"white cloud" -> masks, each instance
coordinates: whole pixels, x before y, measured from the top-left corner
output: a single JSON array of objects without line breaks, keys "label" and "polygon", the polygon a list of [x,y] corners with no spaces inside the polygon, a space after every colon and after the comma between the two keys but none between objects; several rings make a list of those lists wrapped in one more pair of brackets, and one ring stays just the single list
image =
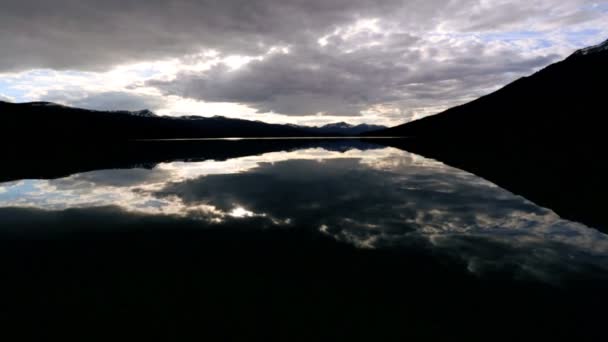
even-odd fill
[{"label": "white cloud", "polygon": [[323,115],[356,117],[374,112],[390,115],[398,111],[400,120],[430,114],[430,108],[444,108],[450,105],[461,103],[495,89],[497,85],[504,84],[544,66],[557,59],[557,55],[523,51],[512,45],[495,42],[484,43],[474,36],[457,39],[434,37],[433,41],[412,36],[403,32],[380,32],[378,27],[368,28],[364,26],[355,30],[348,29],[344,36],[339,33],[325,38],[324,43],[292,48],[290,54],[275,54],[242,66],[236,71],[220,63],[204,71],[183,71],[170,80],[149,81],[146,85],[160,88],[166,95],[175,95],[204,101],[237,103],[254,108],[260,113],[272,112],[297,117]]}]

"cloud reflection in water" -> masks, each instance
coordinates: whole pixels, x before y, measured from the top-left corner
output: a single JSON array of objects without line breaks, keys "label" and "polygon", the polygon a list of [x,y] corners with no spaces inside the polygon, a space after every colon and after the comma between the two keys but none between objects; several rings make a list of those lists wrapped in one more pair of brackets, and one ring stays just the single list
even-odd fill
[{"label": "cloud reflection in water", "polygon": [[312,229],[363,248],[423,248],[439,255],[462,261],[469,271],[480,274],[498,269],[508,269],[517,274],[553,281],[565,274],[595,270],[608,271],[608,239],[606,235],[577,223],[563,220],[553,213],[471,174],[419,156],[391,148],[361,151],[355,149],[344,152],[328,151],[320,147],[288,152],[277,152],[222,161],[182,162],[160,164],[153,169],[108,170],[83,173],[56,180],[25,180],[0,185],[0,207],[21,207],[55,211],[115,206],[128,213],[169,216],[200,220],[208,224],[220,226],[227,220],[264,220],[270,226]]}]

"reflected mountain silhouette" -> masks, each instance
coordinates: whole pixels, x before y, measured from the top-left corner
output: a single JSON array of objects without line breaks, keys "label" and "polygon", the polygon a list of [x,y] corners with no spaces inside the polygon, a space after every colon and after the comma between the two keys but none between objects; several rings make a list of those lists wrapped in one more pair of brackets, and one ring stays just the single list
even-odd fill
[{"label": "reflected mountain silhouette", "polygon": [[344,151],[354,147],[361,149],[383,148],[371,141],[346,139],[305,139],[262,139],[240,140],[221,139],[215,140],[172,140],[128,141],[117,143],[108,142],[103,144],[78,141],[68,143],[56,141],[50,141],[43,144],[27,144],[8,149],[3,154],[3,166],[0,170],[0,182],[21,179],[47,179],[63,177],[74,173],[98,170],[141,167],[150,168],[161,162],[214,160],[222,160],[279,151],[286,151],[311,147],[322,147],[330,150]]},{"label": "reflected mountain silhouette", "polygon": [[441,161],[452,166],[471,172],[515,193],[519,194],[542,206],[550,208],[564,218],[580,222],[604,231],[608,231],[608,220],[603,203],[608,190],[606,179],[608,172],[608,163],[603,156],[603,145],[597,145],[593,150],[572,142],[549,148],[543,143],[536,145],[523,141],[510,141],[503,144],[488,144],[469,140],[456,142],[436,141],[421,139],[394,139],[381,141],[386,145],[398,148]]}]

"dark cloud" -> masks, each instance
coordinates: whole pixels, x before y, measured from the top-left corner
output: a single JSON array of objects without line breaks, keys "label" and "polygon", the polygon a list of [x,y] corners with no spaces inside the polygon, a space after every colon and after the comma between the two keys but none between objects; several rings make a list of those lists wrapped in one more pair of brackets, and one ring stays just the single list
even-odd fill
[{"label": "dark cloud", "polygon": [[127,187],[139,185],[145,183],[162,183],[171,176],[169,172],[158,169],[151,170],[142,168],[134,168],[132,169],[125,169],[107,170],[83,173],[77,174],[66,178],[49,181],[49,184],[59,190],[65,190],[88,189],[95,187],[107,186],[114,187]]},{"label": "dark cloud", "polygon": [[0,58],[0,70],[9,70],[45,67],[60,69],[84,68],[91,69],[103,68],[119,63],[141,60],[152,60],[167,57],[178,57],[205,49],[217,49],[222,51],[246,54],[256,54],[275,45],[288,44],[332,30],[337,25],[351,21],[361,16],[379,16],[387,11],[401,6],[402,1],[389,0],[379,4],[372,0],[342,0],[288,1],[266,0],[257,1],[239,0],[222,1],[206,0],[141,1],[137,0],[110,0],[101,2],[90,0],[62,0],[50,2],[29,0],[19,1],[4,2],[0,14],[0,44],[3,52]]},{"label": "dark cloud", "polygon": [[[254,212],[263,213],[284,220],[292,220],[295,224],[316,228],[324,224],[339,230],[347,230],[351,234],[362,234],[361,241],[375,234],[381,235],[391,231],[402,235],[412,231],[421,231],[427,227],[463,228],[484,225],[479,222],[479,214],[487,215],[487,219],[498,221],[515,212],[544,215],[547,211],[480,180],[473,176],[448,167],[441,168],[418,165],[407,157],[391,156],[404,164],[391,170],[375,169],[357,159],[329,159],[321,161],[301,160],[291,160],[274,163],[262,163],[256,168],[244,174],[210,175],[187,181],[171,184],[157,194],[161,198],[167,196],[177,196],[190,205],[211,204],[227,212],[238,204]],[[375,230],[368,226],[378,226]]]},{"label": "dark cloud", "polygon": [[421,42],[420,38],[405,34],[379,34],[350,37],[347,41],[339,36],[327,40],[325,47],[317,44],[293,48],[287,54],[275,53],[259,61],[255,61],[235,71],[222,64],[203,72],[183,72],[172,81],[150,81],[148,85],[158,87],[166,93],[211,102],[235,102],[250,106],[262,113],[271,112],[295,116],[323,114],[348,116],[355,116],[376,105],[392,104],[402,108],[405,101],[409,107],[421,107],[440,104],[462,102],[472,96],[480,95],[498,84],[505,84],[517,77],[530,72],[555,60],[558,56],[529,57],[507,48],[493,50],[478,42],[473,42],[452,51],[440,58],[433,56],[440,47]]},{"label": "dark cloud", "polygon": [[556,26],[563,20],[569,20],[584,1],[580,0],[557,5],[552,1],[518,1],[510,5],[490,6],[479,0],[450,1],[446,0],[387,0],[380,2],[373,0],[261,0],[257,1],[239,0],[216,1],[212,0],[175,0],[169,1],[109,0],[101,2],[92,0],[59,0],[55,1],[21,0],[3,1],[0,16],[0,44],[3,52],[0,57],[0,70],[15,70],[39,67],[62,69],[86,68],[97,69],[132,61],[177,57],[207,49],[251,55],[267,50],[270,46],[295,44],[317,38],[361,18],[380,18],[391,27],[407,32],[423,32],[446,27],[457,31],[472,26],[476,29],[494,30],[506,24],[530,24],[530,18],[549,13]]},{"label": "dark cloud", "polygon": [[63,90],[54,90],[46,93],[44,99],[48,101],[68,104],[76,107],[97,110],[129,110],[134,111],[138,110],[149,109],[153,111],[164,106],[166,102],[162,97],[128,92],[122,92],[118,91],[106,92],[70,91]]},{"label": "dark cloud", "polygon": [[[461,21],[463,30],[468,31],[487,31],[506,30],[520,27],[526,24],[534,26],[539,24],[539,18],[544,18],[543,26],[548,27],[562,27],[587,21],[598,18],[601,14],[596,12],[581,10],[586,1],[568,1],[570,3],[551,6],[549,1],[537,1],[522,2],[522,1],[494,2],[477,5],[465,13],[461,12],[459,17]],[[567,9],[573,10],[573,8],[579,11],[567,11]]]},{"label": "dark cloud", "polygon": [[118,206],[92,206],[84,208],[72,208],[61,210],[44,210],[32,208],[0,208],[0,220],[3,224],[0,234],[4,242],[8,241],[5,236],[9,234],[31,238],[35,233],[43,235],[54,235],[67,232],[81,234],[92,231],[111,233],[130,231],[152,232],[167,229],[174,232],[183,229],[201,231],[214,229],[220,231],[233,232],[243,230],[258,231],[275,225],[269,220],[262,218],[252,218],[248,220],[237,219],[228,217],[222,224],[212,224],[192,218],[183,218],[167,215],[146,215],[127,211]]}]

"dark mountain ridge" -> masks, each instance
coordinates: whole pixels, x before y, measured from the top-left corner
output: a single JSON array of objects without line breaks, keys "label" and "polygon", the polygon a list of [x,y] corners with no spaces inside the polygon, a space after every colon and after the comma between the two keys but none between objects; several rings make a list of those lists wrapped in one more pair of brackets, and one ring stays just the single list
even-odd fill
[{"label": "dark mountain ridge", "polygon": [[0,127],[2,127],[2,136],[0,140],[54,140],[121,141],[143,139],[176,139],[242,137],[271,137],[338,136],[357,135],[364,132],[381,128],[383,126],[353,125],[329,125],[321,127],[313,127],[275,124],[216,116],[212,117],[189,116],[181,117],[158,116],[148,110],[134,111],[98,111],[69,107],[47,102],[37,102],[17,104],[0,101]]},{"label": "dark mountain ridge", "polygon": [[295,128],[258,122],[234,119],[203,118],[196,120],[155,116],[148,111],[132,112],[121,111],[105,112],[74,108],[48,103],[37,102],[20,104],[6,103],[0,103],[0,125],[3,139],[34,140],[83,140],[108,141],[142,139],[213,138],[217,137],[300,136],[307,135],[303,131]]},{"label": "dark mountain ridge", "polygon": [[193,162],[209,160],[221,161],[248,156],[260,155],[266,153],[314,148],[343,153],[353,149],[365,150],[380,149],[385,147],[363,139],[294,139],[263,139],[241,140],[224,139],[212,140],[185,140],[122,141],[101,143],[95,142],[84,142],[70,143],[53,141],[4,149],[2,153],[2,168],[0,168],[0,182],[5,182],[26,179],[52,179],[66,177],[73,174],[98,170],[142,168],[153,168],[160,163],[179,162]]}]

